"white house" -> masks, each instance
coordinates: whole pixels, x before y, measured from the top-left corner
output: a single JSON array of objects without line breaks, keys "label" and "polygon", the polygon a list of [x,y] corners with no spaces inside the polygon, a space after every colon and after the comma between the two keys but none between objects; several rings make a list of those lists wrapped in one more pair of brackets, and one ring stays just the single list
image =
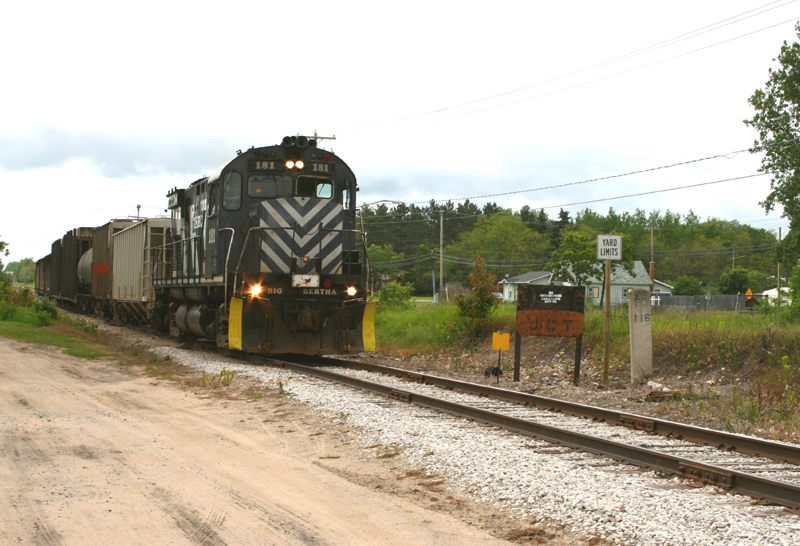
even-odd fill
[{"label": "white house", "polygon": [[[650,282],[649,273],[641,262],[637,261],[634,264],[633,274],[627,272],[620,265],[612,264],[612,272],[610,284],[611,305],[616,305],[627,301],[629,291],[633,289],[643,289],[650,290]],[[546,285],[551,284],[565,286],[575,286],[575,284],[558,279],[554,279],[552,273],[544,271],[534,271],[499,281],[503,291],[503,301],[512,302],[517,300],[518,287],[522,284],[537,285]],[[591,278],[586,281],[586,290],[587,302],[599,305],[603,282],[602,278]],[[671,292],[672,286],[655,279],[654,284],[654,292]]]},{"label": "white house", "polygon": [[536,285],[549,285],[552,273],[545,271],[532,271],[513,277],[504,279],[499,282],[502,288],[504,302],[512,302],[517,301],[518,286],[521,284]]}]

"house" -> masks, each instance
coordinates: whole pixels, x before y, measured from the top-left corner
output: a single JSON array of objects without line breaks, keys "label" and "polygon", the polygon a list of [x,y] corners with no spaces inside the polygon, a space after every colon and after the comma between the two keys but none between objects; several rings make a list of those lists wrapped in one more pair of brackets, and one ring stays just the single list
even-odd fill
[{"label": "house", "polygon": [[[635,289],[644,289],[650,291],[651,286],[649,273],[641,261],[633,261],[633,273],[628,272],[620,265],[612,262],[612,271],[610,283],[610,300],[612,305],[617,305],[628,302],[628,291]],[[600,298],[603,288],[603,278],[590,277],[586,282],[587,289],[586,294],[588,304],[600,305]],[[673,287],[658,280],[654,280],[653,292],[671,292]],[[568,283],[564,282],[563,285],[574,286],[574,283]]]},{"label": "house", "polygon": [[548,285],[552,276],[552,272],[542,271],[532,271],[523,274],[501,280],[499,283],[502,287],[503,299],[504,302],[512,302],[517,301],[518,286],[521,284],[544,285]]},{"label": "house", "polygon": [[[650,277],[642,262],[634,261],[633,274],[627,272],[620,265],[612,264],[612,272],[610,286],[611,305],[617,305],[627,301],[629,291],[633,289],[645,289],[650,291]],[[575,284],[558,279],[553,279],[552,273],[543,271],[534,271],[499,281],[503,290],[503,301],[512,302],[517,300],[518,287],[522,284],[545,285],[551,284],[563,286],[575,286]],[[603,279],[591,277],[586,282],[586,289],[587,303],[599,305],[603,286]],[[654,284],[654,292],[671,292],[672,286],[655,279]]]}]

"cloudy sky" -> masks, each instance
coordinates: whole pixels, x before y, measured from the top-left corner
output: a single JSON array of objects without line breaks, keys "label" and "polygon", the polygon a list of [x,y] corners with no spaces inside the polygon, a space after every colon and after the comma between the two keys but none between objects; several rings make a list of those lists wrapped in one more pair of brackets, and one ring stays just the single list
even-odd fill
[{"label": "cloudy sky", "polygon": [[[679,0],[664,2],[576,0],[571,2],[511,1],[494,3],[469,1],[337,2],[225,2],[209,8],[205,2],[5,2],[0,10],[5,29],[0,35],[0,239],[10,244],[8,261],[46,256],[52,242],[73,227],[101,225],[112,218],[134,215],[139,204],[143,215],[163,214],[169,188],[184,187],[235,156],[235,150],[279,143],[285,134],[337,136],[324,144],[346,160],[358,177],[361,202],[471,198],[481,205],[489,200],[516,210],[525,205],[545,209],[554,218],[560,205],[573,212],[588,207],[600,211],[666,210],[729,219],[774,231],[789,224],[776,213],[766,215],[758,204],[769,191],[769,176],[756,176],[760,159],[745,152],[757,134],[741,122],[753,114],[747,100],[765,81],[784,40],[795,41],[800,5],[797,1]],[[583,184],[565,185],[708,158],[714,159]]]}]

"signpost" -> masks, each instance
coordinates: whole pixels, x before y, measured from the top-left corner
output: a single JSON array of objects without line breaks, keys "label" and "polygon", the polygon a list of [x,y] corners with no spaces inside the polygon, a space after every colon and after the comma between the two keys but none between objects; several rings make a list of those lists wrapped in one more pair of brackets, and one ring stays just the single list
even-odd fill
[{"label": "signpost", "polygon": [[603,384],[607,386],[608,382],[610,333],[610,313],[611,309],[610,294],[611,260],[622,260],[622,235],[597,235],[597,259],[605,262],[605,273],[604,296],[605,300],[604,317],[605,328],[604,333],[603,379]]},{"label": "signpost", "polygon": [[502,373],[501,358],[502,351],[508,351],[509,349],[510,333],[501,333],[493,332],[492,349],[498,351],[498,365],[490,370],[490,375],[495,375],[497,378],[497,382],[499,385],[499,377]]},{"label": "signpost", "polygon": [[576,345],[575,368],[573,380],[575,385],[578,385],[580,370],[580,359],[584,321],[584,313],[585,287],[577,287],[535,285],[519,285],[516,324],[514,381],[519,381],[521,353],[521,335],[576,337]]}]

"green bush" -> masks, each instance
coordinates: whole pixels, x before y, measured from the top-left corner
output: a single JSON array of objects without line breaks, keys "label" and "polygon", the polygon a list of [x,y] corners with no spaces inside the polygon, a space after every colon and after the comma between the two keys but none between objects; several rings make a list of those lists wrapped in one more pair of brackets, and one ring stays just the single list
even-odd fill
[{"label": "green bush", "polygon": [[472,291],[456,295],[455,301],[458,311],[454,321],[456,327],[471,338],[476,339],[492,330],[493,326],[492,316],[493,312],[499,305],[499,299],[494,295],[495,283],[494,276],[486,269],[481,258],[477,254],[470,277]]},{"label": "green bush", "polygon": [[391,281],[380,288],[376,295],[377,299],[381,304],[391,306],[409,306],[413,295],[413,286],[409,285],[403,285],[397,281]]},{"label": "green bush", "polygon": [[681,276],[674,282],[674,286],[672,292],[675,295],[700,295],[704,294],[701,282],[696,278],[692,276]]},{"label": "green bush", "polygon": [[12,280],[10,276],[1,271],[0,272],[0,301],[5,301],[9,293],[13,291],[12,286]]},{"label": "green bush", "polygon": [[91,322],[79,317],[74,320],[73,324],[82,331],[87,333],[91,333],[95,331],[99,326],[95,323]]},{"label": "green bush", "polygon": [[43,312],[51,315],[54,319],[58,317],[58,309],[57,305],[55,301],[47,297],[42,297],[34,300],[32,305],[34,310],[36,313]]},{"label": "green bush", "polygon": [[6,302],[0,301],[0,321],[12,321],[15,315],[17,310],[16,306]]}]

